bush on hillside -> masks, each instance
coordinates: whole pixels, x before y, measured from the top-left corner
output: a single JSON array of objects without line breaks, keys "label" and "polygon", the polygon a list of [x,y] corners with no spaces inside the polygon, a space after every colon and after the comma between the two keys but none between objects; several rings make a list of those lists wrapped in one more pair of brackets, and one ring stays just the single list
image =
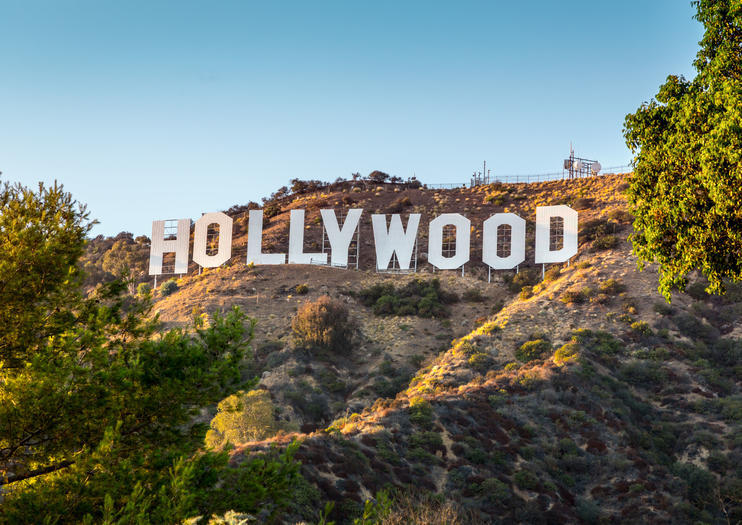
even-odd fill
[{"label": "bush on hillside", "polygon": [[160,294],[164,297],[168,296],[177,291],[178,287],[176,279],[172,278],[161,284],[160,289]]},{"label": "bush on hillside", "polygon": [[399,288],[392,283],[380,283],[361,290],[358,295],[363,305],[371,307],[375,315],[416,315],[422,317],[444,317],[448,315],[447,305],[458,301],[458,296],[443,290],[437,278],[427,281],[420,278],[416,278]]},{"label": "bush on hillside", "polygon": [[520,362],[528,362],[537,359],[542,358],[546,353],[551,351],[552,346],[550,342],[544,339],[537,339],[523,343],[516,351],[515,356]]},{"label": "bush on hillside", "polygon": [[504,278],[511,292],[520,292],[524,286],[532,286],[538,283],[540,275],[535,269],[530,268],[521,270],[513,276],[507,274]]},{"label": "bush on hillside", "polygon": [[205,438],[206,445],[212,449],[220,449],[228,443],[236,444],[265,439],[273,436],[280,430],[288,430],[287,425],[277,422],[274,416],[275,407],[271,400],[270,395],[266,390],[253,390],[248,392],[241,391],[226,398],[219,403],[217,408],[218,412],[211,422],[211,427]]},{"label": "bush on hillside", "polygon": [[600,283],[598,288],[601,293],[611,296],[617,295],[626,290],[626,286],[620,281],[616,279],[610,278]]},{"label": "bush on hillside", "polygon": [[347,308],[344,304],[325,295],[314,301],[305,303],[300,309],[292,321],[292,330],[297,343],[305,347],[317,347],[337,351],[344,349],[350,344],[355,328],[354,324],[349,315]]},{"label": "bush on hillside", "polygon": [[544,274],[544,281],[549,282],[554,281],[558,279],[561,273],[561,266],[555,265],[546,270]]},{"label": "bush on hillside", "polygon": [[281,206],[276,203],[269,203],[264,206],[263,211],[263,216],[264,220],[266,220],[276,216],[281,213]]},{"label": "bush on hillside", "polygon": [[556,351],[553,358],[555,363],[560,366],[566,363],[575,359],[579,356],[579,344],[574,340],[565,344]]},{"label": "bush on hillside", "polygon": [[593,241],[592,248],[593,251],[599,251],[612,249],[618,246],[619,242],[619,238],[614,235],[606,235],[598,238]]},{"label": "bush on hillside", "polygon": [[137,296],[141,298],[148,296],[151,294],[152,288],[148,283],[140,283],[137,287]]},{"label": "bush on hillside", "polygon": [[578,290],[574,289],[564,291],[561,295],[560,300],[566,304],[581,304],[589,300],[589,299],[593,293],[589,287],[584,287]]},{"label": "bush on hillside", "polygon": [[400,213],[404,211],[408,207],[413,204],[408,196],[404,196],[396,199],[391,203],[387,209],[387,213]]}]

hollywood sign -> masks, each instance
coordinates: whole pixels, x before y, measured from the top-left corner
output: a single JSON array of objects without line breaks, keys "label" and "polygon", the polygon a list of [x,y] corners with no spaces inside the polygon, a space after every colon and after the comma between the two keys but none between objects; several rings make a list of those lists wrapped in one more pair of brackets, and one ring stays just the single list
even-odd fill
[{"label": "hollywood sign", "polygon": [[[566,262],[577,253],[578,213],[566,205],[536,207],[535,263],[541,264]],[[328,264],[328,253],[304,252],[305,210],[291,210],[288,253],[262,253],[263,215],[262,210],[249,210],[246,264],[265,265],[295,264]],[[512,269],[525,261],[526,221],[513,213],[496,213],[484,221],[482,236],[482,261],[493,269]],[[460,268],[470,260],[471,221],[459,213],[444,213],[429,222],[427,261],[436,268],[443,270]],[[416,243],[421,214],[412,213],[404,228],[400,214],[393,214],[388,224],[386,214],[371,214],[371,220],[374,238],[377,270],[388,270],[392,259],[396,255],[400,270],[409,270]],[[193,261],[204,268],[218,267],[228,261],[232,254],[232,233],[233,219],[222,212],[206,213],[195,222],[193,249]],[[150,275],[162,275],[163,257],[166,253],[175,253],[174,274],[187,274],[191,219],[179,219],[177,223],[177,234],[165,236],[165,221],[153,221],[149,271]],[[333,209],[320,210],[323,225],[330,245],[329,265],[347,267],[350,244],[358,228],[363,209],[349,209],[341,226]],[[446,226],[455,228],[455,250],[452,256],[443,253],[443,233]],[[219,233],[216,253],[209,254],[207,248],[207,229],[217,224]],[[509,250],[503,250],[508,256],[498,255],[498,236],[509,237]],[[554,234],[560,236],[555,244],[561,246],[558,250],[551,247]],[[504,225],[510,228],[509,236],[505,235]]]}]

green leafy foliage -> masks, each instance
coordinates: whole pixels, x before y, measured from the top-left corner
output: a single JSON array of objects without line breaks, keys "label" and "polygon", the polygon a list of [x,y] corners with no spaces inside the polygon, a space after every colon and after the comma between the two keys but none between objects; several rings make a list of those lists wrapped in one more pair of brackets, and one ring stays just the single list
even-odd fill
[{"label": "green leafy foliage", "polygon": [[635,168],[628,192],[631,211],[635,217],[632,240],[634,251],[641,260],[659,263],[659,290],[669,301],[672,288],[685,288],[688,273],[699,268],[708,279],[710,293],[723,293],[725,278],[739,280],[742,276],[742,208],[739,197],[742,184],[742,33],[742,11],[736,3],[723,0],[701,0],[694,3],[697,8],[696,18],[703,24],[705,30],[694,65],[698,75],[690,81],[674,75],[669,76],[653,100],[626,117],[624,132],[627,144],[635,155]]},{"label": "green leafy foliage", "polygon": [[212,420],[205,439],[207,447],[214,449],[218,449],[228,444],[236,444],[268,438],[273,436],[281,430],[291,430],[290,426],[282,422],[277,421],[275,417],[275,407],[271,400],[270,395],[266,390],[257,389],[248,392],[240,391],[219,402],[218,407],[218,412]]},{"label": "green leafy foliage", "polygon": [[[226,467],[226,456],[194,455],[203,442],[206,427],[193,418],[198,408],[216,402],[237,389],[255,324],[236,308],[225,314],[215,313],[207,326],[162,331],[156,317],[151,316],[149,297],[139,298],[128,294],[128,283],[115,280],[99,286],[91,296],[82,295],[79,262],[90,226],[85,210],[58,186],[37,191],[5,184],[0,195],[3,205],[0,212],[0,249],[4,254],[0,264],[3,329],[0,333],[0,484],[4,493],[0,523],[22,523],[42,516],[50,522],[160,523],[180,521],[208,508],[235,503],[236,510],[255,510],[270,500],[277,509],[297,469],[288,453],[278,460],[250,461],[233,471]],[[228,494],[212,497],[220,475],[245,489],[232,495],[252,501],[228,501]]]},{"label": "green leafy foliage", "polygon": [[178,285],[176,279],[172,278],[161,284],[160,289],[160,294],[164,297],[168,296],[172,294],[178,290]]},{"label": "green leafy foliage", "polygon": [[448,315],[447,305],[457,302],[459,298],[454,294],[447,292],[441,288],[439,279],[425,280],[421,278],[416,278],[399,288],[390,282],[376,284],[359,292],[359,298],[364,305],[371,307],[375,315],[416,315],[422,317],[444,317]]},{"label": "green leafy foliage", "polygon": [[515,351],[515,357],[522,362],[528,362],[537,359],[543,358],[545,354],[551,350],[552,346],[548,340],[542,339],[536,339],[524,343]]},{"label": "green leafy foliage", "polygon": [[89,241],[79,263],[84,273],[84,283],[86,287],[93,287],[99,283],[112,281],[125,275],[129,277],[134,285],[148,277],[150,239],[145,236],[134,237],[130,232],[122,232],[113,237],[97,236]]}]

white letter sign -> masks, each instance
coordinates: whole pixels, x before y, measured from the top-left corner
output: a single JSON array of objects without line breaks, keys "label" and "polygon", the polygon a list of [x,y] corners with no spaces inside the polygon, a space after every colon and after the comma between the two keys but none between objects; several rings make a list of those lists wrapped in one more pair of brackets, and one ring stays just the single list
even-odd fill
[{"label": "white letter sign", "polygon": [[[565,205],[537,207],[536,214],[535,257],[535,263],[539,264],[548,263],[560,263],[568,260],[577,253],[578,245],[578,212]],[[551,250],[550,242],[551,234],[551,218],[561,218],[563,223],[562,249]]]},{"label": "white letter sign", "polygon": [[340,229],[334,209],[323,209],[320,210],[325,230],[327,234],[331,249],[331,264],[334,266],[347,266],[348,262],[348,250],[354,234],[358,226],[363,209],[350,209],[345,219],[342,229]]},{"label": "white letter sign", "polygon": [[410,214],[406,231],[402,225],[400,214],[392,214],[389,228],[387,231],[386,216],[382,214],[372,214],[372,221],[378,270],[386,270],[395,252],[401,269],[409,270],[419,224],[420,214]]},{"label": "white letter sign", "polygon": [[[483,250],[482,255],[483,261],[493,269],[512,269],[521,263],[525,260],[526,226],[525,220],[518,216],[512,213],[496,213],[483,222]],[[498,256],[498,243],[499,227],[503,225],[510,226],[510,237],[509,256],[504,257]]]},{"label": "white letter sign", "polygon": [[[231,257],[233,219],[222,212],[214,212],[205,214],[195,222],[193,261],[205,268],[210,268],[217,267],[228,261]],[[207,234],[208,226],[216,223],[219,227],[219,236],[218,249],[216,254],[212,255],[207,255]]]},{"label": "white letter sign", "polygon": [[249,210],[247,256],[247,264],[253,263],[257,265],[269,265],[284,264],[286,259],[285,254],[280,253],[274,254],[266,254],[262,253],[263,210]]},{"label": "white letter sign", "polygon": [[291,210],[290,215],[289,242],[289,249],[288,264],[310,264],[314,263],[321,264],[327,264],[327,253],[304,253],[303,249],[304,239],[304,224],[305,210]]},{"label": "white letter sign", "polygon": [[163,254],[175,252],[175,262],[174,273],[179,274],[187,274],[188,268],[190,227],[191,219],[179,219],[177,222],[177,234],[174,240],[165,240],[164,235],[165,221],[153,221],[152,228],[152,237],[151,241],[149,275],[158,275],[162,274]]},{"label": "white letter sign", "polygon": [[[429,223],[429,238],[428,261],[437,268],[442,269],[457,269],[470,260],[470,220],[457,213],[448,213],[438,216]],[[451,225],[455,226],[456,232],[456,242],[455,255],[448,257],[443,256],[442,252],[443,240],[443,228],[447,225]]]}]

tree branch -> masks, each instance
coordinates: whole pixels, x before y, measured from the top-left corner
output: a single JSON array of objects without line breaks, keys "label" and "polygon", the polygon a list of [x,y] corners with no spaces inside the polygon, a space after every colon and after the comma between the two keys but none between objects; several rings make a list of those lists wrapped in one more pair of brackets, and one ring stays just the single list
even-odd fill
[{"label": "tree branch", "polygon": [[58,464],[44,467],[21,474],[13,474],[9,476],[4,476],[0,477],[0,486],[5,485],[46,474],[63,469],[75,463],[71,460],[65,460]]}]

